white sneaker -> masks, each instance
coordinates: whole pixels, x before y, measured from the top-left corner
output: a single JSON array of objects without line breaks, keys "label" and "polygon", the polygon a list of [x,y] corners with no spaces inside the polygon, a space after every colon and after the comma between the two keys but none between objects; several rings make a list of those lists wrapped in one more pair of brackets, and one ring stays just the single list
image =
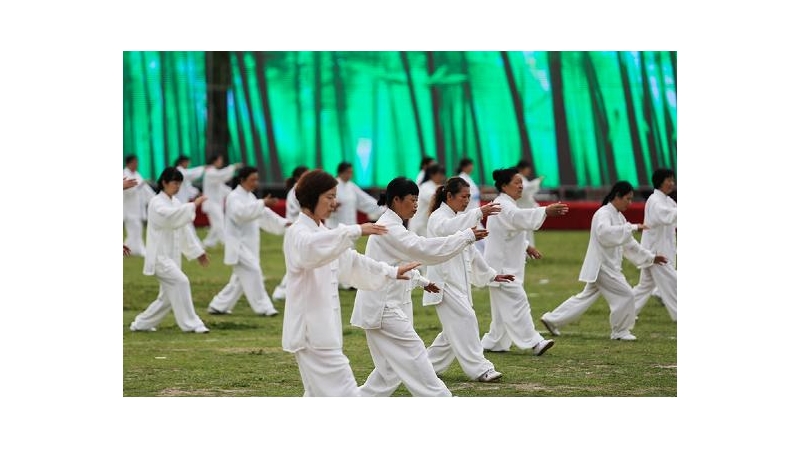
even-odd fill
[{"label": "white sneaker", "polygon": [[498,372],[493,368],[488,370],[478,377],[476,381],[483,382],[491,382],[499,379],[502,377],[502,373]]},{"label": "white sneaker", "polygon": [[208,313],[212,315],[221,315],[230,314],[233,312],[229,311],[221,311],[211,307],[208,307],[207,310]]},{"label": "white sneaker", "polygon": [[285,289],[279,288],[281,287],[276,287],[272,295],[272,299],[275,300],[285,300]]},{"label": "white sneaker", "polygon": [[278,310],[273,308],[274,309],[269,310],[264,313],[263,313],[259,315],[268,316],[266,317],[274,316],[279,314],[279,312]]},{"label": "white sneaker", "polygon": [[193,330],[194,333],[209,333],[210,331],[206,326],[202,325]]},{"label": "white sneaker", "polygon": [[632,334],[628,332],[627,334],[613,338],[611,339],[615,340],[630,341],[634,341],[638,338]]},{"label": "white sneaker", "polygon": [[545,339],[536,344],[532,349],[535,356],[541,356],[556,343],[552,340]]},{"label": "white sneaker", "polygon": [[558,328],[544,316],[548,316],[546,312],[540,319],[541,323],[547,328],[548,332],[554,336],[560,336],[560,332]]},{"label": "white sneaker", "polygon": [[158,330],[154,327],[152,327],[148,329],[140,329],[135,327],[133,323],[132,323],[129,328],[130,330],[135,332],[142,331],[154,332]]}]

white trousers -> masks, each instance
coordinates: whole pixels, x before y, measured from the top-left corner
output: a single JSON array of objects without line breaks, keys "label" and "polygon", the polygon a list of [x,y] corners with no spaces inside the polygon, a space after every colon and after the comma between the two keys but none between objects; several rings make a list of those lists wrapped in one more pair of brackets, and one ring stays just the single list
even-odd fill
[{"label": "white trousers", "polygon": [[449,398],[452,394],[438,377],[430,361],[424,343],[413,328],[413,312],[411,302],[401,306],[386,306],[383,312],[381,328],[365,330],[368,345],[375,367],[363,385],[359,388],[362,396],[376,397],[377,396],[388,397],[397,389],[402,382],[413,396],[422,397],[444,396]]},{"label": "white trousers", "polygon": [[356,381],[348,359],[343,353],[341,349],[319,349],[305,348],[294,353],[299,369],[305,391],[304,397],[356,397],[360,395]]},{"label": "white trousers", "polygon": [[233,266],[233,272],[229,282],[212,300],[208,307],[223,312],[231,311],[243,293],[254,312],[261,315],[276,312],[271,300],[264,287],[263,280],[263,273],[259,262],[249,250],[242,246],[239,250],[239,262]]},{"label": "white trousers", "polygon": [[639,314],[653,293],[657,290],[672,320],[677,322],[677,272],[675,268],[669,264],[662,265],[654,265],[641,270],[639,283],[633,289],[635,308],[635,315]]},{"label": "white trousers", "polygon": [[502,283],[499,287],[489,286],[491,314],[491,321],[489,331],[482,337],[481,344],[485,350],[496,351],[508,351],[512,343],[522,349],[530,349],[545,339],[541,335],[535,328],[527,295],[522,284],[512,282],[508,283]]},{"label": "white trousers", "polygon": [[546,314],[548,320],[558,327],[566,325],[575,321],[602,295],[606,300],[610,309],[609,321],[611,326],[611,338],[614,339],[628,334],[635,324],[635,315],[633,297],[633,290],[621,272],[612,272],[601,266],[596,281],[587,283],[583,291],[569,298],[551,312]]},{"label": "white trousers", "polygon": [[224,228],[224,215],[222,205],[211,201],[207,201],[203,203],[203,212],[207,215],[209,223],[209,230],[203,242],[204,247],[213,247],[224,240],[224,236],[223,232]]},{"label": "white trousers", "polygon": [[157,326],[165,317],[169,311],[173,311],[176,323],[182,331],[192,331],[205,325],[195,312],[192,300],[190,286],[188,278],[173,261],[166,258],[159,258],[155,267],[155,276],[161,285],[158,297],[149,305],[147,309],[136,317],[132,324],[135,329],[145,330]]},{"label": "white trousers", "polygon": [[467,298],[458,298],[449,294],[445,290],[442,302],[435,305],[443,330],[434,340],[428,349],[428,357],[433,366],[436,373],[443,373],[456,358],[464,372],[470,379],[476,379],[486,371],[494,368],[493,364],[484,357],[480,339],[478,322],[474,309]]},{"label": "white trousers", "polygon": [[130,220],[132,219],[124,219],[124,226],[126,234],[126,238],[123,244],[131,250],[131,254],[137,256],[145,256],[145,247],[143,237],[143,222],[138,219]]}]

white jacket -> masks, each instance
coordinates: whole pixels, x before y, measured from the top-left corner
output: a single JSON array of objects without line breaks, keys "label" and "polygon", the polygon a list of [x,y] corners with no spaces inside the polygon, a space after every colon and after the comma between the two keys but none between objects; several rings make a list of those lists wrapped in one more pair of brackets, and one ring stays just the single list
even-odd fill
[{"label": "white jacket", "polygon": [[539,207],[539,205],[535,198],[535,196],[540,189],[542,178],[538,177],[532,180],[522,177],[523,183],[523,189],[521,197],[517,201],[516,203],[519,208],[530,208]]},{"label": "white jacket", "polygon": [[295,187],[293,186],[288,192],[286,197],[285,210],[285,215],[286,219],[293,223],[297,220],[301,212],[301,207],[295,193]]},{"label": "white jacket", "polygon": [[[425,264],[437,264],[459,255],[470,244],[475,241],[474,233],[469,228],[446,237],[428,238],[421,237],[403,227],[402,219],[392,210],[388,209],[376,222],[387,227],[387,233],[382,235],[373,235],[368,238],[365,255],[378,261],[382,261],[395,266],[415,261]],[[382,289],[369,291],[360,289],[356,294],[354,308],[351,318],[351,324],[364,329],[380,328],[384,307],[389,306],[397,306],[411,302],[411,292],[415,286],[425,287],[431,282],[414,271],[412,280],[394,280],[386,283]]]},{"label": "white jacket", "polygon": [[331,230],[322,224],[318,225],[307,214],[300,214],[298,220],[288,228],[284,237],[283,248],[286,266],[286,295],[282,339],[282,346],[285,351],[294,352],[308,347],[316,349],[342,349],[342,334],[341,310],[338,291],[338,282],[345,282],[360,289],[379,289],[397,276],[397,269],[384,262],[379,262],[358,253],[351,248],[362,233],[359,225],[342,226]]},{"label": "white jacket", "polygon": [[[468,246],[459,255],[439,264],[428,266],[426,276],[440,288],[440,293],[423,292],[423,305],[431,305],[440,303],[445,294],[468,299],[472,305],[470,279],[475,286],[483,286],[490,282],[497,275],[496,271],[489,266],[474,246]],[[428,223],[428,237],[444,237],[469,229],[477,225],[482,217],[482,213],[479,208],[470,210],[457,214],[443,201],[439,208],[431,214]],[[466,265],[466,253],[470,254],[471,265],[470,269]]]},{"label": "white jacket", "polygon": [[239,184],[226,198],[224,237],[224,264],[229,265],[234,265],[238,263],[241,247],[247,248],[257,261],[260,261],[260,228],[272,234],[283,235],[288,221],[273,211],[264,204],[263,200],[257,199],[253,193],[246,190]]},{"label": "white jacket", "polygon": [[485,245],[484,256],[488,264],[500,273],[505,274],[511,274],[515,276],[514,282],[520,284],[524,283],[526,250],[529,244],[527,232],[540,229],[546,218],[545,207],[531,208],[518,208],[518,202],[506,194],[501,192],[495,200],[502,208],[501,213],[487,217],[487,229],[489,233]]},{"label": "white jacket", "polygon": [[229,165],[219,170],[211,164],[205,168],[202,184],[203,193],[208,199],[201,206],[202,210],[206,212],[206,205],[210,206],[209,202],[216,206],[222,207],[226,197],[232,190],[226,183],[233,178],[236,168],[234,165]]},{"label": "white jacket", "polygon": [[677,203],[670,197],[659,190],[655,190],[646,200],[644,222],[650,228],[643,231],[641,241],[642,246],[656,254],[665,256],[668,260],[668,263],[674,265],[677,251],[676,246],[677,212]]},{"label": "white jacket", "polygon": [[409,229],[420,236],[427,236],[427,224],[430,214],[429,209],[438,186],[431,180],[428,180],[420,185],[418,197],[418,208],[416,213],[409,221]]},{"label": "white jacket", "polygon": [[650,267],[653,263],[655,255],[640,245],[632,235],[637,226],[627,222],[623,214],[616,209],[610,202],[596,210],[592,218],[589,244],[578,280],[585,282],[595,282],[601,265],[613,272],[621,272],[623,255],[639,268]]},{"label": "white jacket", "polygon": [[193,185],[193,181],[201,178],[205,171],[205,166],[199,166],[187,169],[182,166],[176,166],[177,170],[183,174],[184,179],[178,192],[175,196],[182,202],[187,202],[191,199],[199,194],[199,190]]},{"label": "white jacket", "polygon": [[175,197],[170,198],[162,191],[151,199],[148,205],[148,221],[146,233],[146,245],[143,274],[148,275],[154,275],[157,260],[164,258],[172,260],[180,268],[181,266],[181,252],[189,259],[195,259],[205,253],[191,225],[195,217],[196,207],[194,203],[183,203]]},{"label": "white jacket", "polygon": [[126,167],[123,170],[123,178],[134,179],[138,181],[137,185],[131,188],[123,190],[123,216],[124,220],[136,220],[143,221],[147,214],[147,207],[151,199],[155,196],[155,192],[137,171],[132,171]]},{"label": "white jacket", "polygon": [[479,187],[467,173],[461,172],[458,176],[463,179],[469,184],[470,192],[470,201],[466,209],[467,210],[480,207],[480,200],[481,196]]}]

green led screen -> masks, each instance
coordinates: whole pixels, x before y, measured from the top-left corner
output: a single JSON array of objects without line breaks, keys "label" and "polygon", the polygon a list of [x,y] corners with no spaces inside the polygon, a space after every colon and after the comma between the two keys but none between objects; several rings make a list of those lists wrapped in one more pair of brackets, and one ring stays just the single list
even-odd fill
[{"label": "green led screen", "polygon": [[[602,187],[621,179],[647,187],[652,169],[662,166],[676,168],[677,127],[676,52],[656,51],[608,52],[124,52],[124,154],[137,154],[143,176],[153,179],[182,152],[190,156],[193,164],[201,164],[212,149],[223,149],[231,163],[242,161],[257,166],[265,183],[281,183],[296,165],[322,168],[332,173],[342,160],[353,163],[356,182],[365,187],[385,185],[397,175],[416,177],[422,155],[434,156],[452,175],[460,158],[469,157],[475,161],[474,179],[483,184],[492,184],[491,171],[530,159],[537,174],[546,175],[544,186]],[[212,129],[210,123],[223,124]]]}]

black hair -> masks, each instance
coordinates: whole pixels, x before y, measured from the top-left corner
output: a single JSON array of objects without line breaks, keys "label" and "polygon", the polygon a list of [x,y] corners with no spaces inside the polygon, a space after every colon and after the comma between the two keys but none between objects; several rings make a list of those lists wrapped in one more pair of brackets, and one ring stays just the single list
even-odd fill
[{"label": "black hair", "polygon": [[449,192],[452,197],[456,195],[465,187],[469,188],[469,184],[461,177],[454,176],[447,179],[443,185],[437,187],[429,212],[432,213],[437,209],[438,209],[442,202],[446,201],[446,197]]},{"label": "black hair", "polygon": [[424,176],[421,182],[425,182],[431,179],[436,173],[446,174],[444,167],[436,163],[434,163],[426,168]]},{"label": "black hair", "polygon": [[506,168],[502,169],[494,170],[492,175],[495,182],[494,184],[498,191],[502,193],[502,186],[503,186],[511,182],[514,176],[518,174],[517,168]]},{"label": "black hair", "polygon": [[429,156],[424,156],[421,161],[420,169],[426,169],[426,168],[430,163],[435,161],[435,159]]},{"label": "black hair", "polygon": [[239,185],[245,180],[253,173],[258,173],[258,168],[251,166],[242,166],[238,171],[236,175],[233,180],[234,185]]},{"label": "black hair", "polygon": [[521,170],[527,168],[532,168],[532,164],[530,161],[526,160],[520,160],[516,166],[517,170]]},{"label": "black hair", "polygon": [[456,174],[460,174],[466,166],[473,165],[473,160],[470,158],[464,158],[460,160]]},{"label": "black hair", "polygon": [[179,155],[175,161],[174,166],[176,167],[180,165],[180,164],[184,162],[187,162],[191,159],[186,155],[182,154],[180,155]]},{"label": "black hair", "polygon": [[675,174],[673,170],[665,168],[657,168],[653,173],[651,179],[654,189],[659,190],[665,179],[670,177],[674,178]]},{"label": "black hair", "polygon": [[603,200],[602,205],[605,205],[615,198],[618,197],[623,197],[629,193],[633,191],[633,187],[629,182],[625,181],[617,181],[612,187],[609,193]]},{"label": "black hair", "polygon": [[300,177],[295,187],[295,193],[301,208],[306,208],[313,212],[318,204],[319,198],[322,194],[338,185],[338,181],[332,176],[326,172],[320,169],[315,169],[306,172]]},{"label": "black hair", "polygon": [[163,184],[169,182],[176,181],[183,182],[184,178],[183,174],[175,167],[166,167],[162,172],[158,179],[156,192],[161,192],[163,189]]},{"label": "black hair", "polygon": [[127,155],[125,159],[125,165],[127,165],[132,161],[137,160],[138,162],[138,157],[135,155]]},{"label": "black hair", "polygon": [[302,174],[309,170],[306,166],[297,166],[292,172],[291,177],[286,179],[286,189],[289,190],[294,186]]},{"label": "black hair", "polygon": [[401,199],[408,195],[419,195],[419,189],[415,182],[405,177],[396,177],[388,183],[386,190],[380,194],[377,204],[380,206],[386,205],[390,208],[392,207],[392,203],[395,197],[399,197]]},{"label": "black hair", "polygon": [[338,175],[342,173],[350,168],[352,168],[352,164],[348,162],[341,162],[337,167],[337,175]]},{"label": "black hair", "polygon": [[213,153],[209,155],[207,159],[207,165],[213,165],[213,164],[216,160],[222,156],[221,154],[217,153]]}]

